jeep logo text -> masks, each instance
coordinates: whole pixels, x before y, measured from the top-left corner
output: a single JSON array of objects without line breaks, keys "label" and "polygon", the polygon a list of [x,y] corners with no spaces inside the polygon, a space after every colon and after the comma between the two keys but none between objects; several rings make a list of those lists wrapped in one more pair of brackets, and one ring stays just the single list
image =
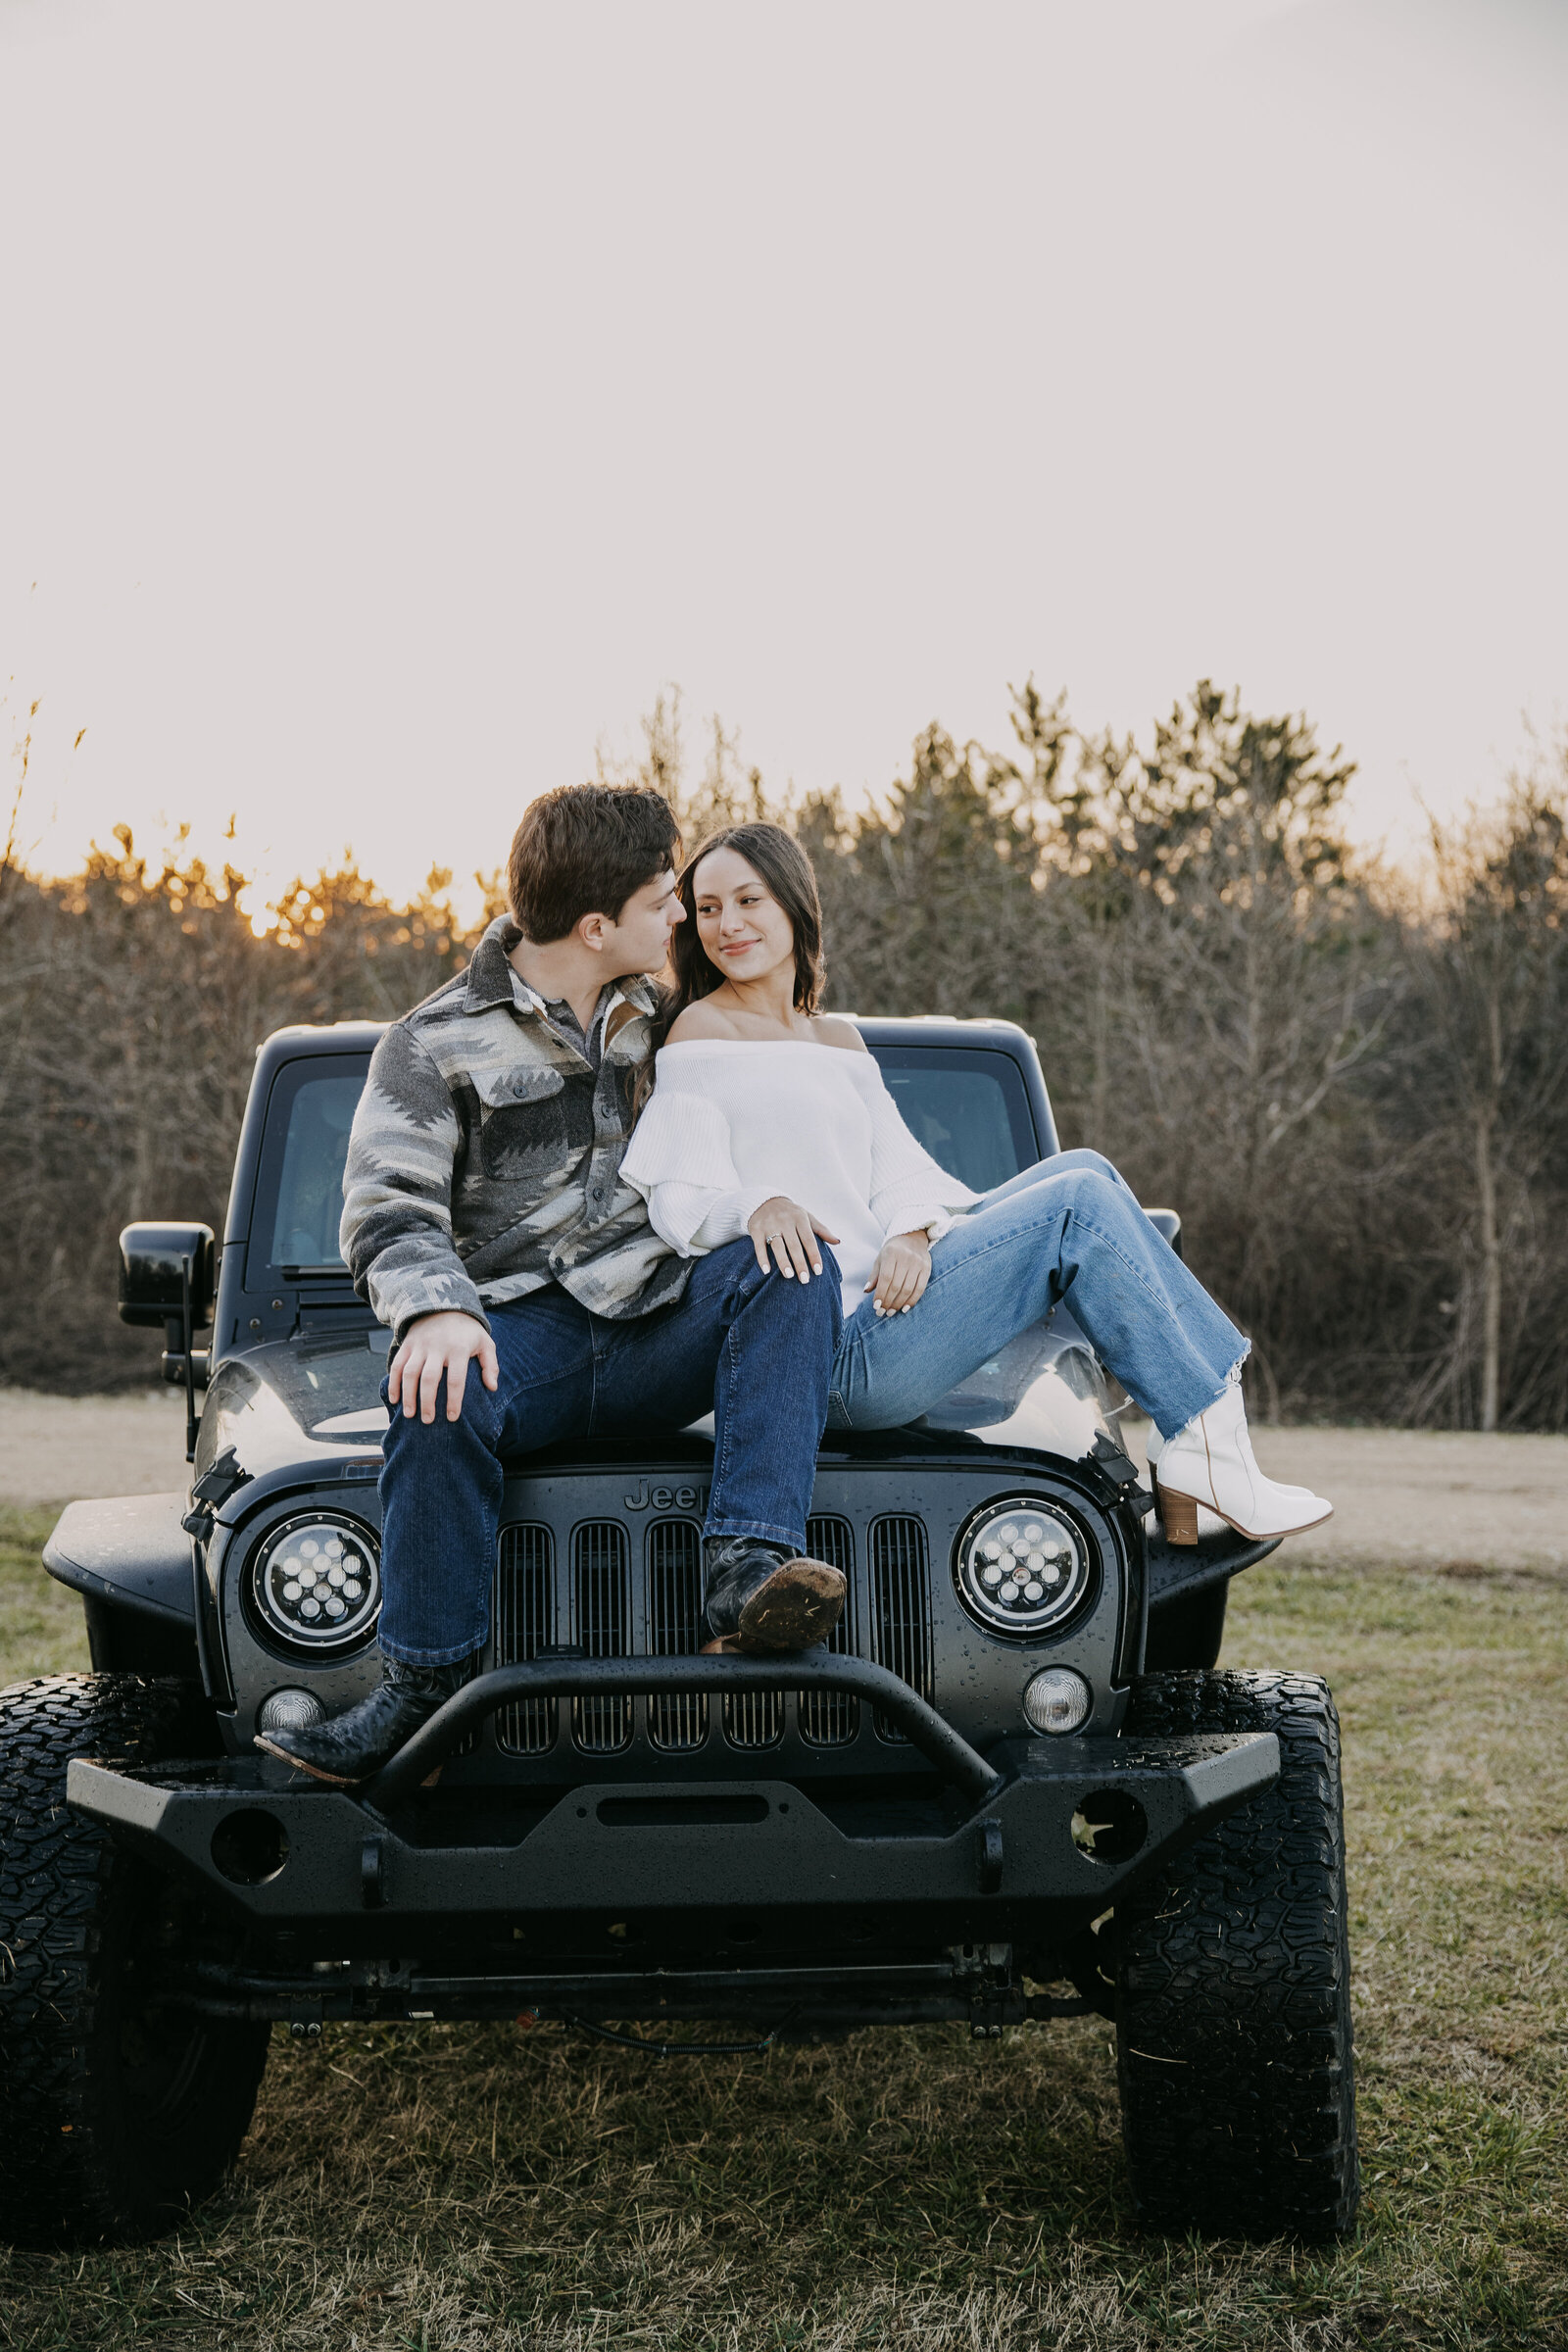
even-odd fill
[{"label": "jeep logo text", "polygon": [[623,1497],[624,1508],[634,1511],[650,1509],[662,1510],[677,1509],[695,1511],[706,1511],[709,1490],[707,1486],[685,1485],[673,1488],[662,1485],[649,1488],[643,1481],[634,1493],[628,1493]]}]

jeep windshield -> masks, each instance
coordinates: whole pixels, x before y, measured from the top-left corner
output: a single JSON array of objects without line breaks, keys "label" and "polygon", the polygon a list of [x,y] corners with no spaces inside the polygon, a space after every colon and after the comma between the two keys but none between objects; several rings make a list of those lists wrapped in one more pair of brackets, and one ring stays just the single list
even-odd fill
[{"label": "jeep windshield", "polygon": [[[273,1087],[253,1234],[266,1243],[268,1270],[285,1282],[345,1272],[337,1242],[349,1133],[365,1080],[364,1064],[334,1060],[325,1072],[319,1057],[284,1065]],[[1010,1054],[993,1050],[891,1046],[874,1050],[894,1100],[917,1140],[945,1169],[977,1193],[1004,1184],[1040,1155],[1022,1075]]]},{"label": "jeep windshield", "polygon": [[350,1131],[367,1074],[361,1062],[347,1068],[340,1064],[323,1075],[319,1059],[285,1065],[273,1087],[253,1235],[267,1244],[266,1266],[286,1281],[305,1276],[347,1273],[337,1241],[343,1205],[343,1180]]}]

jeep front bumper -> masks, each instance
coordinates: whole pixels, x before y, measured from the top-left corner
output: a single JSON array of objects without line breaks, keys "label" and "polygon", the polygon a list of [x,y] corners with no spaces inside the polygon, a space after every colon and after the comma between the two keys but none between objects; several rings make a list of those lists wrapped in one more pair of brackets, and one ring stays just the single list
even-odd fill
[{"label": "jeep front bumper", "polygon": [[[294,1930],[324,1951],[422,1950],[532,1923],[751,1915],[763,1947],[804,1915],[854,1920],[921,1941],[1043,1935],[1061,1938],[1084,1927],[1192,1838],[1274,1782],[1278,1747],[1272,1734],[1163,1739],[1013,1739],[984,1759],[904,1683],[874,1665],[818,1655],[766,1661],[694,1658],[541,1661],[485,1675],[450,1701],[377,1780],[355,1793],[315,1783],[264,1756],[132,1771],[79,1758],[68,1767],[69,1802],[270,1938]],[[699,1782],[585,1780],[564,1790],[512,1784],[424,1792],[419,1784],[487,1710],[525,1696],[772,1689],[812,1684],[853,1690],[896,1719],[948,1786],[940,1798],[738,1775]]]}]

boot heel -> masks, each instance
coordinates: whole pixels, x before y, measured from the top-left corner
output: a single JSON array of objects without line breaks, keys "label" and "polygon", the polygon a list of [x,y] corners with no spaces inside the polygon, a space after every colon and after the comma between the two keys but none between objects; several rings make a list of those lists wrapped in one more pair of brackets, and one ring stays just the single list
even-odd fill
[{"label": "boot heel", "polygon": [[1198,1543],[1198,1504],[1194,1498],[1165,1490],[1155,1477],[1155,1491],[1161,1527],[1167,1544],[1173,1546],[1196,1546]]}]

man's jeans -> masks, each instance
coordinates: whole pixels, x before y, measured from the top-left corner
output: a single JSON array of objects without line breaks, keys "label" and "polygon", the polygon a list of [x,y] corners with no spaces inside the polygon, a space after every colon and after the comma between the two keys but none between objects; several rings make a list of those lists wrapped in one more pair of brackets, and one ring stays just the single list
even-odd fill
[{"label": "man's jeans", "polygon": [[878,1317],[869,1294],[845,1324],[832,1375],[828,1428],[879,1429],[900,1426],[929,1409],[942,1396],[1063,1300],[1101,1358],[1168,1439],[1217,1399],[1249,1345],[1150,1222],[1117,1171],[1098,1153],[1080,1150],[1059,1154],[987,1194],[934,1246],[929,1287],[910,1312]]},{"label": "man's jeans", "polygon": [[488,1311],[499,1362],[499,1389],[490,1393],[470,1361],[461,1419],[447,1421],[443,1381],[431,1427],[391,1407],[380,1485],[383,1513],[381,1649],[410,1665],[447,1664],[466,1658],[486,1642],[503,1486],[502,1458],[564,1439],[635,1436],[683,1427],[713,1409],[716,1439],[705,1536],[749,1536],[803,1548],[834,1352],[842,1326],[841,1283],[829,1249],[822,1248],[823,1275],[807,1283],[760,1270],[749,1238],[698,1258],[681,1300],[644,1317],[615,1321],[596,1316],[556,1286]]}]

